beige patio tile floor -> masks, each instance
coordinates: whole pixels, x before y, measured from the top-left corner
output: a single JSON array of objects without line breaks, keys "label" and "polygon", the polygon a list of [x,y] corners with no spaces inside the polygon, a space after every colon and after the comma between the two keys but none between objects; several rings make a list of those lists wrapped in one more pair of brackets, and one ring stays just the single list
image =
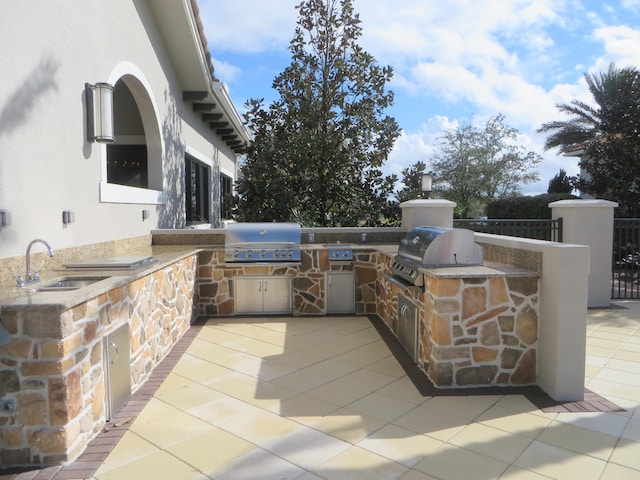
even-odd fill
[{"label": "beige patio tile floor", "polygon": [[[586,388],[621,407],[624,411],[571,413],[541,410],[523,395],[421,396],[367,317],[272,318],[266,317],[210,319],[203,325],[138,415],[125,427],[118,441],[90,477],[99,480],[129,480],[133,478],[266,480],[273,479],[327,480],[528,479],[640,479],[640,302],[617,302],[613,308],[588,311],[587,327]],[[0,475],[0,479],[83,478],[79,460],[76,470],[70,466],[55,471]]]}]

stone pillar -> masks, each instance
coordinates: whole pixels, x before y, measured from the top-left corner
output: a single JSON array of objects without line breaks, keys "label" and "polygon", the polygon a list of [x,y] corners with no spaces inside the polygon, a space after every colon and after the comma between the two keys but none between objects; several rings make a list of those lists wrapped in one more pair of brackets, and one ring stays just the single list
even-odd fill
[{"label": "stone pillar", "polygon": [[588,308],[610,307],[611,290],[614,208],[619,205],[614,202],[603,200],[579,200],[562,200],[549,204],[553,219],[563,218],[563,243],[586,245],[590,247],[588,275]]},{"label": "stone pillar", "polygon": [[447,200],[435,199],[416,199],[401,203],[400,207],[402,210],[402,226],[408,230],[418,226],[428,226],[453,228],[453,213],[456,203]]}]

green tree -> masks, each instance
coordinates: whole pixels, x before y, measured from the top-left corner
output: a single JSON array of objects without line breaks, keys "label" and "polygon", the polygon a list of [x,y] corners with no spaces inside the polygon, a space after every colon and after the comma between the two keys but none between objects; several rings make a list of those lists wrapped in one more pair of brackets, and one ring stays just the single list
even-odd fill
[{"label": "green tree", "polygon": [[392,67],[377,65],[374,58],[356,43],[361,35],[360,18],[354,11],[351,0],[306,0],[296,7],[299,13],[295,34],[290,44],[291,64],[274,79],[273,86],[280,97],[266,109],[261,98],[248,100],[245,118],[248,128],[254,133],[254,142],[249,148],[237,183],[238,199],[238,219],[246,221],[299,221],[305,225],[356,225],[364,220],[377,225],[380,212],[384,211],[396,180],[396,176],[384,177],[381,168],[399,134],[399,127],[394,119],[384,114],[385,109],[393,104],[393,93],[385,88],[392,77]]},{"label": "green tree", "polygon": [[576,182],[576,177],[568,176],[566,171],[564,169],[560,169],[558,174],[557,174],[549,181],[548,185],[548,189],[547,193],[552,194],[559,193],[563,193],[570,194],[574,190],[574,186]]},{"label": "green tree", "polygon": [[584,78],[593,98],[592,104],[576,100],[569,103],[556,105],[560,112],[569,116],[566,120],[546,122],[539,128],[539,132],[550,133],[545,142],[545,149],[559,148],[559,154],[583,149],[580,166],[587,175],[581,175],[578,186],[581,191],[597,197],[619,202],[618,216],[640,216],[640,69],[633,67],[618,68],[613,62],[606,72],[597,74],[585,74]]},{"label": "green tree", "polygon": [[422,194],[421,187],[421,183],[422,173],[424,173],[427,165],[423,162],[419,161],[413,165],[402,170],[402,180],[403,188],[396,193],[396,197],[399,203],[415,199],[421,198]]},{"label": "green tree", "polygon": [[438,140],[437,151],[431,161],[432,170],[434,174],[434,190],[437,195],[457,203],[458,215],[464,218],[480,215],[489,200],[517,195],[521,192],[520,185],[533,182],[538,179],[537,166],[541,160],[540,155],[517,145],[518,130],[504,125],[504,115],[499,114],[489,119],[482,128],[468,125],[447,130]]}]

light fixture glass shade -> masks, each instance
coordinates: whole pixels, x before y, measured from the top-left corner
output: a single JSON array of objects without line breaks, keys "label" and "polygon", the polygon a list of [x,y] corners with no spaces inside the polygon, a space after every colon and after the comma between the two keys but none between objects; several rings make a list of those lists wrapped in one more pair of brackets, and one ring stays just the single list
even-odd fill
[{"label": "light fixture glass shade", "polygon": [[432,174],[428,173],[423,173],[421,179],[421,191],[424,192],[431,192],[432,190]]},{"label": "light fixture glass shade", "polygon": [[85,87],[87,114],[87,136],[89,141],[108,143],[115,141],[114,132],[113,99],[114,88],[111,84],[100,82],[94,85],[86,84]]}]

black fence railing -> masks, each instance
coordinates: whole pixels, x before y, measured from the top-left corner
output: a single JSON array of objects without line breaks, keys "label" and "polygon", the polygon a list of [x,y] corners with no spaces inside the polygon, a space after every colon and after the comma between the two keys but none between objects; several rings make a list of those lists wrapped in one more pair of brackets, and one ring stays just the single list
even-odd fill
[{"label": "black fence railing", "polygon": [[562,242],[562,217],[554,220],[548,219],[454,219],[453,224],[454,228],[465,228],[476,232],[503,235],[558,242]]},{"label": "black fence railing", "polygon": [[611,297],[614,299],[640,299],[640,218],[615,218],[614,222],[613,245],[612,272],[612,288]]}]

